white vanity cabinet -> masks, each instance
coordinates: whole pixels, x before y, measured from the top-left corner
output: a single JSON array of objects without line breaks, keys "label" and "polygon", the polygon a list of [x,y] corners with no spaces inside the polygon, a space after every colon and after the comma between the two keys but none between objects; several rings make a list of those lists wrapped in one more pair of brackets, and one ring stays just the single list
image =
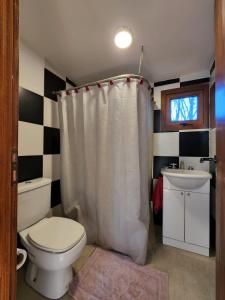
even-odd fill
[{"label": "white vanity cabinet", "polygon": [[210,232],[209,228],[210,222],[210,213],[209,209],[210,205],[209,200],[209,194],[204,194],[192,192],[185,192],[185,241],[192,244],[197,245],[204,247],[209,248],[209,238]]},{"label": "white vanity cabinet", "polygon": [[207,256],[209,255],[210,219],[210,201],[209,190],[210,178],[204,184],[204,185],[191,191],[192,190],[183,190],[178,188],[171,183],[165,175],[164,177],[163,202],[163,243],[172,246]]},{"label": "white vanity cabinet", "polygon": [[163,236],[176,240],[180,241],[184,241],[184,192],[180,191],[164,189],[163,196]]}]

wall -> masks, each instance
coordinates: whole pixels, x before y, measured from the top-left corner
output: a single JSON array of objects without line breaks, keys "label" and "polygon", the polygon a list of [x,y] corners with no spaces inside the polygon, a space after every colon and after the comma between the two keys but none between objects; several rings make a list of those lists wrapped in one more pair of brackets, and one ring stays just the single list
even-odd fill
[{"label": "wall", "polygon": [[45,59],[36,54],[34,51],[21,42],[20,49],[19,80],[20,89],[19,98],[19,121],[18,144],[18,182],[25,181],[40,177],[47,177],[52,179],[51,190],[51,207],[55,207],[61,202],[60,195],[60,137],[58,116],[57,97],[51,92],[71,87],[73,83],[63,74],[58,71],[48,64]]},{"label": "wall", "polygon": [[[191,166],[198,169],[209,171],[209,162],[200,163],[200,158],[205,157],[212,156],[212,147],[213,143],[210,143],[211,137],[211,132],[208,128],[200,130],[182,130],[175,132],[162,132],[160,129],[161,105],[161,91],[189,85],[193,85],[210,82],[210,71],[207,71],[196,74],[181,76],[178,78],[161,82],[155,82],[153,92],[155,104],[154,117],[154,128],[153,141],[154,145],[153,156],[153,178],[156,179],[160,174],[161,168],[167,166],[171,163],[177,163],[178,166],[181,160],[185,162],[185,167]],[[156,183],[154,179],[152,183]]]},{"label": "wall", "polygon": [[[20,48],[20,58],[19,75],[20,91],[19,114],[19,145],[18,149],[19,171],[18,178],[19,182],[44,176],[52,179],[52,193],[51,206],[54,207],[60,203],[60,145],[57,100],[52,91],[68,88],[74,85],[66,76],[48,64],[45,59],[36,54],[32,49],[21,43]],[[161,82],[155,82],[153,92],[155,104],[154,116],[153,153],[153,178],[156,179],[160,174],[161,168],[173,162],[179,164],[180,159],[184,161],[187,167],[190,165],[197,169],[209,170],[210,166],[208,162],[200,163],[200,157],[205,156],[213,156],[215,153],[215,129],[209,130],[190,130],[175,132],[160,132],[161,92],[163,90],[177,88],[184,85],[197,84],[214,80],[214,71],[212,68],[211,73],[207,71],[196,74],[182,76],[174,79]],[[181,151],[181,143],[187,151],[184,157]],[[198,143],[191,142],[197,139]],[[188,156],[188,152],[193,153]]]}]

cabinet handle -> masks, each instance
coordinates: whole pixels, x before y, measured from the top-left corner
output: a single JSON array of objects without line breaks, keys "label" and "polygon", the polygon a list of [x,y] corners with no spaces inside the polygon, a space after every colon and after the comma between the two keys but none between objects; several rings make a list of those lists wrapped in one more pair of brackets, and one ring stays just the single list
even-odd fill
[{"label": "cabinet handle", "polygon": [[184,195],[183,191],[182,193],[181,191],[181,195]]},{"label": "cabinet handle", "polygon": [[190,193],[187,193],[187,196],[190,196]]}]

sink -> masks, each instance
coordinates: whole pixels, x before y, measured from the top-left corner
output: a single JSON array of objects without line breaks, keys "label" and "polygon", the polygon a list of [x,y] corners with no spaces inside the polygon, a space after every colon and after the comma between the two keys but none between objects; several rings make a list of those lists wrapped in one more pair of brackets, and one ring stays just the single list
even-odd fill
[{"label": "sink", "polygon": [[161,171],[162,175],[167,177],[167,178],[170,182],[172,184],[177,188],[185,190],[185,189],[190,190],[194,189],[199,188],[205,184],[207,180],[211,179],[212,175],[208,172],[199,170],[195,170],[175,169],[163,168]]}]

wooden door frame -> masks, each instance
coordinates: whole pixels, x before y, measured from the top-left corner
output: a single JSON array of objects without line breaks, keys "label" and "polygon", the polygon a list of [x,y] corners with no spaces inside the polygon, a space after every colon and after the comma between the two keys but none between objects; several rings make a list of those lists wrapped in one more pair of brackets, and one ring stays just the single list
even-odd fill
[{"label": "wooden door frame", "polygon": [[[19,50],[18,21],[19,15],[18,4],[18,0],[1,0],[0,3],[0,88],[0,175],[0,300],[16,300],[16,244],[17,222],[17,184],[13,182],[13,178],[16,174],[17,146],[18,110],[18,60]],[[11,163],[14,159],[14,164]]]}]

